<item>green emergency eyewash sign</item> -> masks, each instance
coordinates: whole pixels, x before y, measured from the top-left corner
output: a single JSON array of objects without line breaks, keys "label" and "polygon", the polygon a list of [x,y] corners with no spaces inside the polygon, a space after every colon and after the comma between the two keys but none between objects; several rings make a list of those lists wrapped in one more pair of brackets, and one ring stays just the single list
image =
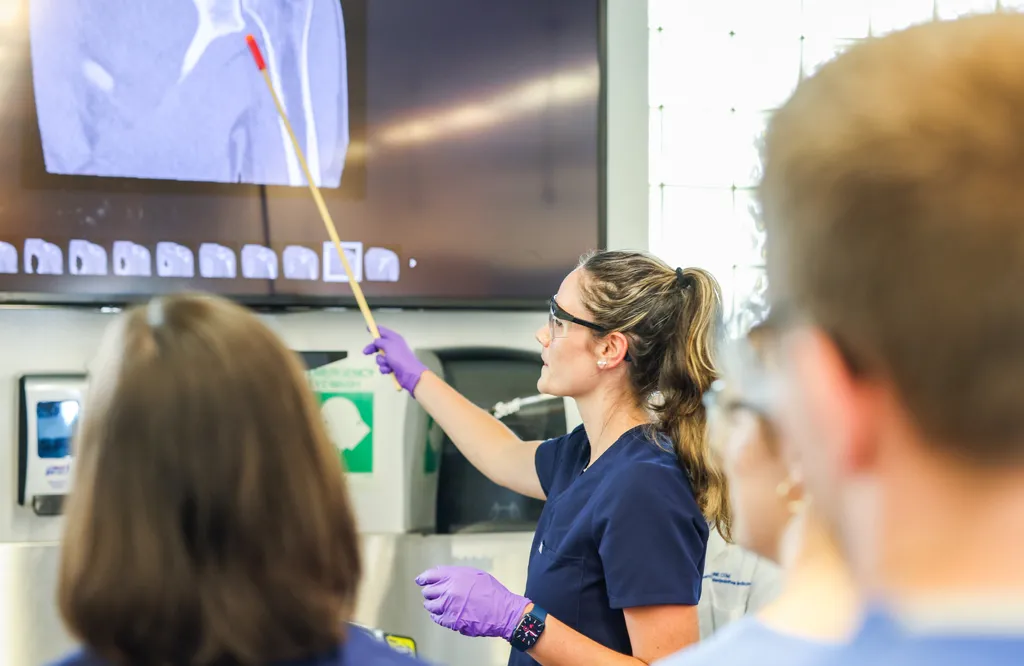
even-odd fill
[{"label": "green emergency eyewash sign", "polygon": [[308,372],[310,382],[320,404],[320,410],[329,436],[337,449],[348,472],[354,474],[368,474],[373,472],[374,446],[374,384],[376,377],[375,370],[370,368],[348,367],[342,364],[330,364]]}]

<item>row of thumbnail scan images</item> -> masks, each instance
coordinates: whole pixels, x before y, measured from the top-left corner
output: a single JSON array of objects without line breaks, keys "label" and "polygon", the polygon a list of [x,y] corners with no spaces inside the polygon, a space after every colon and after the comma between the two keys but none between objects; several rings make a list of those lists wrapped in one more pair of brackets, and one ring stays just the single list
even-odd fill
[{"label": "row of thumbnail scan images", "polygon": [[[291,280],[337,282],[348,282],[348,277],[332,241],[324,241],[321,254],[308,247],[296,245],[287,246],[279,257],[273,249],[257,244],[247,244],[241,248],[241,262],[232,249],[216,243],[202,243],[198,251],[198,263],[192,249],[175,242],[157,242],[155,249],[155,268],[150,248],[130,241],[113,241],[112,262],[108,261],[108,250],[101,245],[85,240],[75,239],[68,242],[67,274],[78,276],[101,276],[154,277],[185,278],[231,279],[240,277],[257,280],[275,280],[281,277]],[[371,247],[365,251],[362,242],[341,242],[356,281],[398,282],[401,269],[398,255],[388,248]],[[25,240],[23,251],[23,273],[29,275],[65,275],[64,251],[59,245],[39,238]],[[0,242],[0,274],[19,274],[18,248],[8,242]],[[409,260],[410,267],[415,266],[415,260]]]}]

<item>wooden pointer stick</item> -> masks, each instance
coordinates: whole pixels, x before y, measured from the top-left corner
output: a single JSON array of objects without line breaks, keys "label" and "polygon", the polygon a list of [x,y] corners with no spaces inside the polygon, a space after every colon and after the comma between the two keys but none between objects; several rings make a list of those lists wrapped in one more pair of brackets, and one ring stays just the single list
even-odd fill
[{"label": "wooden pointer stick", "polygon": [[[321,216],[327,232],[335,247],[361,312],[374,340],[380,338],[380,333],[364,295],[345,254],[334,223],[306,161],[305,157],[283,106],[271,80],[266,64],[255,38],[251,35],[247,35],[246,40],[256,64],[263,77],[281,120],[285,127],[305,176],[311,193]],[[391,375],[399,391],[402,388],[396,377]]]}]

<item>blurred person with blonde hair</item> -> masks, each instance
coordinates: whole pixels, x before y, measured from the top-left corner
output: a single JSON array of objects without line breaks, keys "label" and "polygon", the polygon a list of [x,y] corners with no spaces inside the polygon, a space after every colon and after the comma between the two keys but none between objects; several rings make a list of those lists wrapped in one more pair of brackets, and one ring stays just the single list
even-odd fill
[{"label": "blurred person with blonde hair", "polygon": [[661,666],[694,666],[726,664],[730,666],[758,666],[762,664],[812,664],[829,655],[850,636],[858,616],[859,604],[854,582],[835,541],[804,489],[799,463],[784,448],[770,413],[772,384],[778,356],[771,325],[762,324],[752,329],[745,340],[727,346],[732,353],[725,353],[724,376],[707,395],[711,439],[723,461],[729,481],[735,543],[783,567],[782,592],[758,612],[733,623],[701,643],[657,663]]},{"label": "blurred person with blonde hair", "polygon": [[119,317],[105,335],[90,375],[88,403],[76,440],[77,464],[62,548],[59,581],[59,606],[67,627],[84,648],[61,661],[61,666],[411,666],[422,662],[400,654],[351,624],[361,570],[358,536],[340,460],[327,435],[300,360],[253,313],[222,299],[200,295],[160,298]]},{"label": "blurred person with blonde hair", "polygon": [[782,387],[777,406],[784,441],[798,453],[815,506],[832,527],[870,599],[871,611],[849,646],[821,664],[1020,665],[1024,660],[1024,361],[1024,77],[1024,14],[999,13],[925,24],[855,45],[802,83],[770,122],[764,144],[764,173],[759,192],[768,236],[767,262],[774,321],[783,328]]}]

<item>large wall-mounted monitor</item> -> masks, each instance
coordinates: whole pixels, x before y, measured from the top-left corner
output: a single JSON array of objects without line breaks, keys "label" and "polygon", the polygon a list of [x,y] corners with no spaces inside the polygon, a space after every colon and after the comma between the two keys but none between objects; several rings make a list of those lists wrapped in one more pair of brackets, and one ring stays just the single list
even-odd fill
[{"label": "large wall-mounted monitor", "polygon": [[372,305],[391,306],[541,307],[582,253],[602,245],[602,2],[593,0],[0,0],[0,302],[118,304],[183,289],[216,292],[259,306],[351,305],[352,294],[261,75],[250,58],[244,36],[255,36],[361,285]]}]

